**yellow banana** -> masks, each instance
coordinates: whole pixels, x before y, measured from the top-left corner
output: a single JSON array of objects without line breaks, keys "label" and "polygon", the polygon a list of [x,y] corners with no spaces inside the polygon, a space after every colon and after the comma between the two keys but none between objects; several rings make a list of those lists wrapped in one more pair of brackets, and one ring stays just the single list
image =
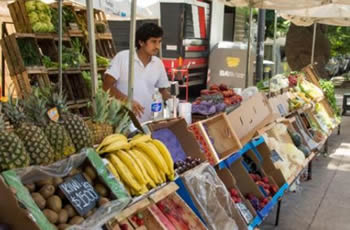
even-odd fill
[{"label": "yellow banana", "polygon": [[140,169],[148,185],[149,184],[152,188],[156,187],[155,183],[154,182],[150,176],[149,175],[147,171],[141,161],[136,155],[133,151],[133,150],[129,149],[131,150],[125,151],[136,163]]},{"label": "yellow banana", "polygon": [[174,167],[174,163],[171,155],[167,148],[161,141],[154,139],[148,144],[152,144],[155,146],[163,157],[168,167],[170,174],[167,174],[170,180],[170,177],[174,179],[175,175]]},{"label": "yellow banana", "polygon": [[102,153],[108,153],[115,152],[115,151],[128,149],[130,148],[130,144],[128,142],[122,141],[119,141],[115,142],[107,146],[106,146],[97,152],[101,154]]},{"label": "yellow banana", "polygon": [[137,181],[133,175],[129,170],[127,166],[115,155],[113,154],[111,154],[107,157],[116,169],[122,180],[122,181],[130,187],[137,191],[139,191],[143,188],[142,187]]},{"label": "yellow banana", "polygon": [[162,181],[156,166],[154,164],[148,157],[147,155],[143,153],[136,149],[132,149],[133,152],[136,157],[140,160],[147,171],[148,174],[151,178],[156,184],[160,184]]},{"label": "yellow banana", "polygon": [[106,165],[107,168],[110,172],[116,179],[120,181],[120,177],[116,169],[113,165],[108,159],[103,159],[105,160],[107,164]]},{"label": "yellow banana", "polygon": [[138,143],[143,142],[147,142],[153,139],[151,137],[150,135],[138,135],[134,137],[133,137],[131,141],[129,142],[131,146],[135,146]]},{"label": "yellow banana", "polygon": [[135,144],[135,147],[143,152],[148,156],[149,156],[152,161],[156,164],[159,169],[168,175],[170,175],[170,172],[162,156],[158,150],[153,144],[147,143],[141,143],[143,142]]},{"label": "yellow banana", "polygon": [[113,154],[117,155],[122,162],[128,167],[130,171],[138,181],[141,185],[145,185],[147,182],[141,170],[138,165],[131,156],[126,153],[125,151],[121,150],[118,151],[113,153]]},{"label": "yellow banana", "polygon": [[123,141],[127,142],[127,138],[124,135],[120,134],[113,134],[111,135],[110,135],[104,138],[102,142],[98,147],[96,150],[98,151],[102,149],[105,146],[112,144],[113,142],[122,141]]}]

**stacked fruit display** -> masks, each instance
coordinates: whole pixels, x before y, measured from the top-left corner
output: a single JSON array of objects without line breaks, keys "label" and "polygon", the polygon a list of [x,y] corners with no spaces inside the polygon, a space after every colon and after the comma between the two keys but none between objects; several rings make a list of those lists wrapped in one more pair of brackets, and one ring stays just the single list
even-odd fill
[{"label": "stacked fruit display", "polygon": [[214,84],[210,87],[210,91],[208,92],[215,92],[220,93],[223,95],[225,104],[228,105],[233,105],[241,102],[242,101],[242,97],[239,95],[235,93],[233,89],[229,89],[227,85],[221,84],[218,86]]},{"label": "stacked fruit display", "polygon": [[[29,165],[47,165],[66,157],[77,151],[80,151],[83,147],[92,147],[91,134],[83,119],[76,115],[68,113],[64,97],[55,93],[41,94],[38,90],[34,90],[32,95],[23,100],[14,99],[10,94],[8,102],[3,104],[2,110],[9,120],[10,123],[14,128],[12,132],[1,129],[10,135],[1,135],[1,147],[3,151],[0,151],[0,171],[16,168],[25,167]],[[58,109],[59,117],[56,122],[50,119],[47,114],[49,109],[55,107]]]},{"label": "stacked fruit display", "polygon": [[[67,229],[72,225],[79,225],[87,218],[95,213],[97,207],[100,207],[113,199],[112,194],[107,186],[104,185],[103,181],[99,179],[95,170],[91,165],[87,164],[79,168],[74,169],[65,177],[54,177],[44,180],[38,181],[34,183],[25,185],[37,205],[42,211],[48,220],[60,230]],[[80,216],[78,213],[68,200],[59,187],[60,184],[74,176],[81,173],[100,197],[96,208],[91,209],[85,216]]]},{"label": "stacked fruit display", "polygon": [[278,186],[274,184],[270,183],[268,177],[261,177],[260,175],[251,173],[250,176],[259,187],[263,190],[266,195],[266,196],[270,197],[274,196],[277,192],[278,190]]},{"label": "stacked fruit display", "polygon": [[246,197],[246,199],[248,199],[252,205],[254,209],[258,211],[262,210],[265,206],[271,199],[271,197],[263,197],[259,199],[254,195],[252,194],[247,194]]},{"label": "stacked fruit display", "polygon": [[232,201],[235,203],[241,203],[242,201],[242,200],[240,196],[239,191],[233,188],[229,189],[229,190],[231,197]]},{"label": "stacked fruit display", "polygon": [[189,156],[183,161],[179,161],[175,162],[174,167],[175,167],[175,171],[179,174],[181,174],[193,168],[201,163],[201,160],[198,158],[193,158],[190,156]]},{"label": "stacked fruit display", "polygon": [[164,144],[158,140],[150,138],[150,135],[137,135],[128,142],[127,138],[120,134],[115,134],[109,136],[104,139],[97,149],[97,151],[105,157],[108,161],[109,168],[117,178],[121,180],[131,195],[135,196],[144,194],[156,186],[166,182],[167,179],[174,180],[175,176],[174,165],[173,160],[168,150]]}]

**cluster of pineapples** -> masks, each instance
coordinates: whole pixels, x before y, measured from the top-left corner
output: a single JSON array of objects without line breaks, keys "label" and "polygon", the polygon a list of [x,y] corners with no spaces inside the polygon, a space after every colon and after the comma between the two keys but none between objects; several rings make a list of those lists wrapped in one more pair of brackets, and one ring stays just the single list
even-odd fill
[{"label": "cluster of pineapples", "polygon": [[[14,129],[10,132],[3,127],[3,115],[0,116],[0,172],[8,169],[25,167],[29,165],[46,165],[70,155],[83,148],[92,146],[92,138],[91,133],[84,121],[77,115],[69,113],[67,109],[65,97],[51,89],[43,90],[35,89],[31,95],[25,99],[19,100],[14,98],[10,94],[8,102],[3,104],[2,111],[8,118]],[[57,107],[59,114],[59,120],[56,122],[50,120],[47,114],[48,109]]]},{"label": "cluster of pineapples", "polygon": [[87,124],[92,134],[94,144],[100,144],[104,138],[114,133],[127,134],[131,120],[129,115],[129,111],[125,105],[120,101],[110,96],[109,93],[101,89],[97,91],[94,102],[94,104],[91,104],[92,110],[92,115],[91,120],[87,121]]}]

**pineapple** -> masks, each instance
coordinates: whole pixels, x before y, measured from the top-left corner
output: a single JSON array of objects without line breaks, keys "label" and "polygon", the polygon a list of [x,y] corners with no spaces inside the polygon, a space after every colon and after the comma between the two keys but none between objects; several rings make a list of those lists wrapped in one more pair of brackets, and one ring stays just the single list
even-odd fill
[{"label": "pineapple", "polygon": [[[6,131],[4,124],[3,114],[0,114],[0,172],[6,170],[25,167],[29,166],[30,160],[29,156],[25,149],[24,145],[20,139],[14,132]],[[0,109],[1,111],[1,106]]]},{"label": "pineapple", "polygon": [[33,94],[31,95],[25,100],[24,107],[26,114],[32,122],[42,128],[55,153],[55,161],[58,161],[74,153],[75,153],[75,148],[71,139],[68,133],[63,125],[54,122],[49,119],[47,115],[47,99],[40,95],[39,89],[34,89]]},{"label": "pineapple", "polygon": [[45,96],[48,100],[48,105],[51,107],[55,107],[58,109],[60,117],[60,121],[68,132],[70,136],[75,148],[77,152],[86,147],[92,147],[93,143],[92,141],[92,137],[91,133],[89,129],[82,118],[77,115],[73,114],[69,112],[66,103],[66,98],[64,95],[57,92],[57,89],[51,89],[43,92]]},{"label": "pineapple", "polygon": [[12,125],[14,125],[15,129],[14,131],[23,143],[26,150],[30,157],[30,165],[47,165],[53,163],[55,155],[53,150],[42,129],[38,127],[27,121],[25,115],[21,106],[19,106],[19,101],[12,98],[12,95],[10,95],[9,100],[4,106],[4,112],[9,119]]},{"label": "pineapple", "polygon": [[93,107],[93,113],[92,120],[87,121],[87,124],[92,133],[93,139],[94,144],[98,144],[102,142],[105,137],[113,133],[113,126],[109,125],[106,121],[107,121],[109,105],[109,93],[102,90],[99,90],[96,95],[95,99],[95,103]]}]

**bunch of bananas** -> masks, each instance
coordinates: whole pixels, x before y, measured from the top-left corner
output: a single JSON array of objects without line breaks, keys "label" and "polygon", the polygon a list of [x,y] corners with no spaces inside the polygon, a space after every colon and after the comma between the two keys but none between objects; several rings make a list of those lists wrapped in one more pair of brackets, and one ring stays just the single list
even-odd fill
[{"label": "bunch of bananas", "polygon": [[152,139],[150,135],[146,135],[140,134],[131,139],[129,143],[126,137],[120,134],[114,134],[105,138],[97,149],[97,153],[105,155],[108,161],[107,166],[113,175],[122,182],[133,196],[141,195],[160,184],[164,183],[167,179],[172,180],[175,178],[174,163],[170,154],[166,146],[158,140]]}]

